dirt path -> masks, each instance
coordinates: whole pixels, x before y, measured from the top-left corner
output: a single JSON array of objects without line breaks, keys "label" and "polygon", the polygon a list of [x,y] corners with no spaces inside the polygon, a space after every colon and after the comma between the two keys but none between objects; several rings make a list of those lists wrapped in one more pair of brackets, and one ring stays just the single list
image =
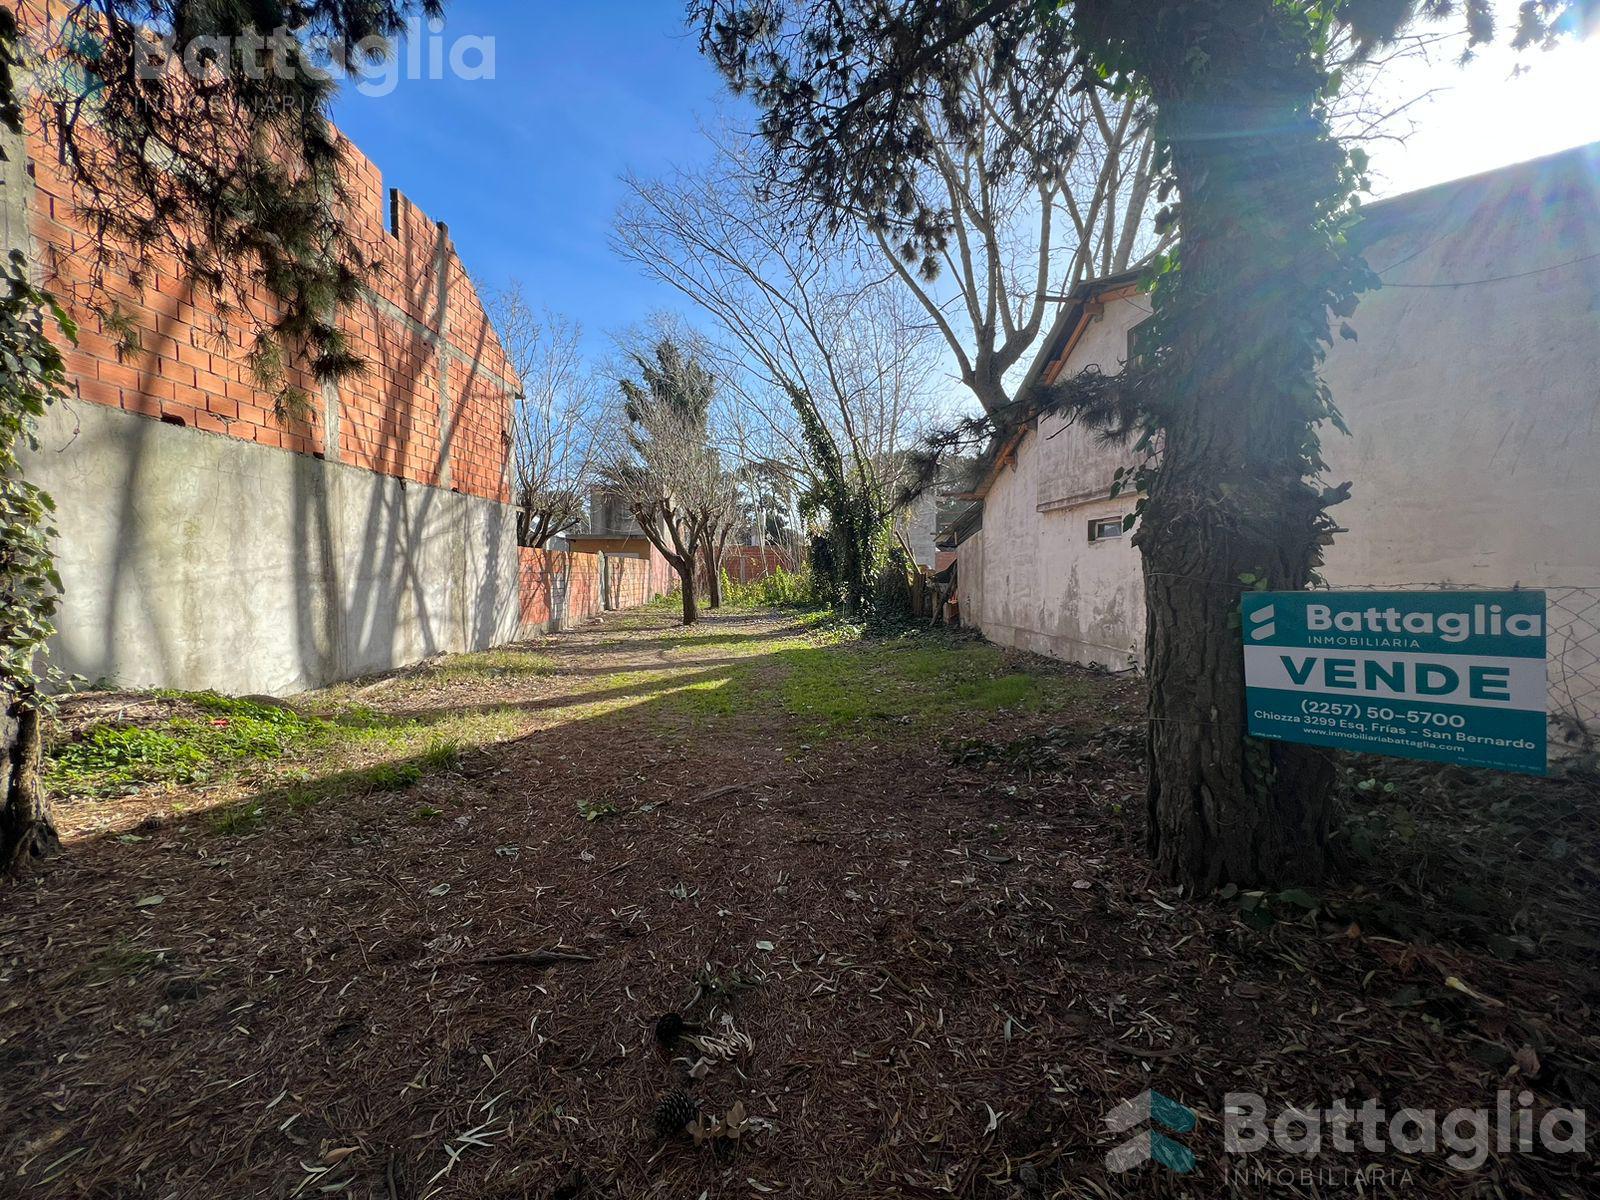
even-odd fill
[{"label": "dirt path", "polygon": [[[123,825],[98,824],[90,803],[69,815],[77,835],[65,860],[0,895],[0,1191],[46,1197],[793,1197],[1179,1195],[1185,1188],[1159,1168],[1108,1176],[1105,1111],[1153,1085],[1192,1104],[1213,1142],[1223,1091],[1245,1087],[1287,1102],[1355,1094],[1401,1095],[1410,1105],[1478,1103],[1503,1075],[1469,1053],[1486,1028],[1515,1043],[1509,1013],[1462,1001],[1445,1017],[1384,1003],[1401,985],[1458,977],[1495,990],[1481,962],[1307,923],[1254,932],[1226,905],[1188,903],[1149,880],[1140,846],[1138,700],[1133,684],[940,637],[866,643],[788,614],[726,614],[686,635],[663,613],[646,613],[521,648],[317,700],[426,723],[492,712],[513,734],[456,755],[395,791],[359,786],[304,810],[271,806],[244,835],[220,834],[191,808],[172,819],[173,795],[115,800]],[[1547,1195],[1579,1194],[1570,1160],[1507,1156],[1481,1177]],[[740,1134],[703,1143],[656,1131],[656,1109],[679,1088]],[[1455,1186],[1447,1167],[1411,1160],[1411,1194]],[[1223,1195],[1221,1154],[1202,1159],[1193,1194]],[[1581,1011],[1546,1024],[1551,1039],[1585,1040]],[[664,1048],[656,1034],[665,1013],[698,1027]],[[1241,1192],[1312,1192],[1294,1183]]]}]

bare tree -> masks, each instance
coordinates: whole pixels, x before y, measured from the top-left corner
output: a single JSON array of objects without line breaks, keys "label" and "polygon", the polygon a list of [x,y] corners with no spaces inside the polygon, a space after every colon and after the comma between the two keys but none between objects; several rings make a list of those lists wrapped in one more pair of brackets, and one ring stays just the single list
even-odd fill
[{"label": "bare tree", "polygon": [[716,381],[703,364],[669,338],[662,338],[648,354],[641,349],[630,356],[639,379],[620,379],[621,416],[626,432],[600,460],[598,474],[603,486],[625,504],[646,537],[671,566],[680,579],[683,624],[693,624],[699,616],[694,577],[703,545],[723,517],[727,483],[719,455],[709,443],[708,423]]},{"label": "bare tree", "polygon": [[618,214],[614,244],[621,254],[692,299],[721,329],[707,351],[715,360],[728,400],[728,432],[739,441],[744,461],[794,469],[812,506],[827,513],[831,533],[846,564],[842,577],[848,607],[864,602],[910,451],[939,407],[936,391],[937,338],[911,300],[884,275],[863,274],[861,261],[848,244],[810,236],[785,224],[757,190],[752,172],[727,148],[709,168],[652,181],[629,178],[630,199]]},{"label": "bare tree", "polygon": [[707,585],[706,590],[707,606],[712,609],[720,608],[723,601],[721,582],[721,565],[728,541],[744,520],[744,511],[740,472],[726,469],[722,463],[720,454],[713,448],[710,461],[711,471],[706,481],[703,506],[704,526],[702,549]]},{"label": "bare tree", "polygon": [[513,501],[517,509],[518,544],[536,548],[581,522],[594,469],[597,400],[595,382],[583,363],[581,330],[573,321],[547,311],[541,315],[532,310],[520,281],[513,281],[505,288],[489,293],[488,310],[522,386],[513,427]]},{"label": "bare tree", "polygon": [[989,414],[1005,408],[1013,398],[1012,372],[1027,361],[1077,283],[1127,270],[1161,245],[1149,222],[1156,161],[1146,112],[1140,103],[1110,99],[1099,88],[1070,93],[1056,74],[1034,70],[1033,57],[1054,51],[1027,41],[998,56],[991,38],[974,41],[975,68],[957,81],[913,94],[922,153],[905,159],[877,196],[850,210],[856,226],[937,328],[955,361],[960,378]]}]

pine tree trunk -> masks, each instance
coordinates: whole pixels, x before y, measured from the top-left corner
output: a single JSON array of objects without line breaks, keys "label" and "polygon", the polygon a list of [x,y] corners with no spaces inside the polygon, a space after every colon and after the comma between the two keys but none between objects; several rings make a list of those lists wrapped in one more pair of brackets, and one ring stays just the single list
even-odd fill
[{"label": "pine tree trunk", "polygon": [[53,855],[59,848],[59,839],[52,820],[40,768],[41,743],[39,714],[36,709],[19,707],[14,701],[0,721],[0,798],[4,799],[0,813],[0,876],[20,871],[28,861]]},{"label": "pine tree trunk", "polygon": [[[1231,882],[1243,886],[1314,882],[1322,872],[1329,820],[1328,795],[1333,773],[1331,759],[1313,747],[1246,738],[1242,651],[1237,618],[1240,574],[1258,574],[1275,548],[1238,535],[1206,495],[1173,484],[1152,495],[1143,547],[1147,605],[1149,809],[1149,847],[1163,875],[1200,892]],[[1268,576],[1283,580],[1303,578],[1303,574],[1285,562]],[[1283,532],[1290,537],[1299,532],[1286,520]]]},{"label": "pine tree trunk", "polygon": [[1165,327],[1179,331],[1168,362],[1160,464],[1136,539],[1143,557],[1147,603],[1149,846],[1163,874],[1193,890],[1313,881],[1322,874],[1330,817],[1331,759],[1317,748],[1247,738],[1238,601],[1249,580],[1280,590],[1307,587],[1325,528],[1322,494],[1305,478],[1307,429],[1319,407],[1316,347],[1307,331],[1327,327],[1327,300],[1320,286],[1305,283],[1300,262],[1344,155],[1327,140],[1312,100],[1324,77],[1315,59],[1298,52],[1306,40],[1304,20],[1258,0],[1240,20],[1162,31],[1183,56],[1150,73],[1181,199],[1181,271],[1165,303],[1178,318]]},{"label": "pine tree trunk", "polygon": [[698,621],[699,615],[695,591],[695,569],[692,557],[682,560],[682,565],[677,567],[680,583],[682,610],[682,625],[692,625]]}]

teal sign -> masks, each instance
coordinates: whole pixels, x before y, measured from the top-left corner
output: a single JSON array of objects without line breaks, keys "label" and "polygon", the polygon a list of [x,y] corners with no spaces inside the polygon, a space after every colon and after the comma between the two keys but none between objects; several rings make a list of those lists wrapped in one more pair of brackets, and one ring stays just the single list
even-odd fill
[{"label": "teal sign", "polygon": [[1249,732],[1255,736],[1349,750],[1541,774],[1546,772],[1546,604],[1543,590],[1499,592],[1265,592],[1246,594],[1241,604]]}]

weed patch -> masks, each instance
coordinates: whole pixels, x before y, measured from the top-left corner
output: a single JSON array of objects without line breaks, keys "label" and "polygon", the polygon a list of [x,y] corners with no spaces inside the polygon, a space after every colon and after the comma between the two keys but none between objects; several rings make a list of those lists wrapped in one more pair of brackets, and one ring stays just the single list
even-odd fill
[{"label": "weed patch", "polygon": [[802,648],[783,655],[788,671],[782,702],[810,733],[836,733],[880,723],[898,723],[925,729],[963,713],[1016,709],[1033,711],[1082,699],[1088,692],[1081,681],[1047,672],[1020,672],[1009,669],[1002,651],[935,633],[909,633],[890,639],[865,639],[850,647],[846,642],[861,635],[854,628],[841,636],[834,632],[821,643],[839,648],[830,654]]},{"label": "weed patch", "polygon": [[64,745],[51,754],[47,765],[47,781],[52,791],[69,795],[115,795],[154,783],[188,783],[204,778],[210,760],[201,748],[164,731],[134,727],[101,727],[90,732],[84,739]]},{"label": "weed patch", "polygon": [[400,791],[410,787],[421,780],[423,773],[422,767],[416,763],[381,763],[360,773],[360,778],[373,790],[383,792]]}]

